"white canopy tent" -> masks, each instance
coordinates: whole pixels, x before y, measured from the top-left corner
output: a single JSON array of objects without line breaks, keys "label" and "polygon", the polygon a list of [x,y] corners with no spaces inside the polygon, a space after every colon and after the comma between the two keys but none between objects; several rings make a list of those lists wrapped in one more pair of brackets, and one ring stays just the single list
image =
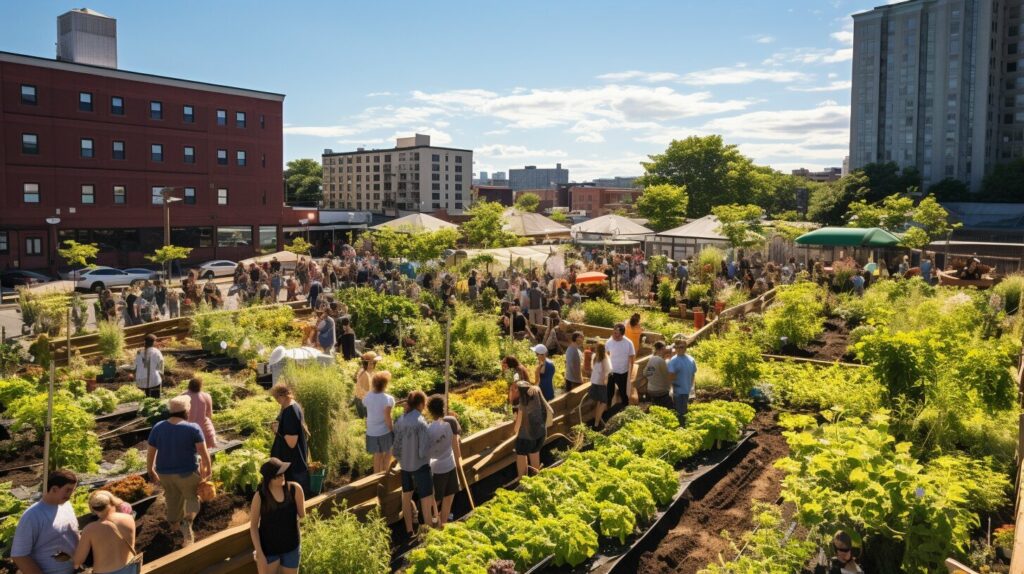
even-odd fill
[{"label": "white canopy tent", "polygon": [[598,239],[611,236],[613,239],[642,241],[649,235],[653,234],[653,231],[625,217],[614,214],[608,214],[572,226],[571,230],[574,238],[579,239]]},{"label": "white canopy tent", "polygon": [[400,232],[417,232],[426,231],[430,232],[442,229],[458,229],[457,225],[423,213],[414,213],[371,227],[374,229],[391,228]]},{"label": "white canopy tent", "polygon": [[647,255],[659,255],[666,254],[672,259],[678,260],[697,255],[706,246],[712,246],[724,249],[729,247],[728,241],[718,230],[720,223],[714,215],[708,215],[689,222],[681,226],[658,233],[647,241]]},{"label": "white canopy tent", "polygon": [[541,238],[569,237],[570,229],[541,214],[532,212],[525,212],[510,208],[503,213],[504,221],[503,230],[514,234],[520,237]]},{"label": "white canopy tent", "polygon": [[525,246],[489,249],[469,249],[456,251],[449,258],[448,263],[452,264],[471,259],[479,255],[490,255],[494,261],[488,265],[490,272],[496,272],[506,269],[514,264],[532,267],[543,267],[550,257],[561,252],[559,246],[547,245],[537,245],[533,246]]}]

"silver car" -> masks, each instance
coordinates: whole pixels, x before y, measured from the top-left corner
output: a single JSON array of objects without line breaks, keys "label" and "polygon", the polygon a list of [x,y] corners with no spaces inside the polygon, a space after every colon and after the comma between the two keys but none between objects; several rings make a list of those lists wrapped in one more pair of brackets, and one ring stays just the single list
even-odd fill
[{"label": "silver car", "polygon": [[204,263],[198,266],[199,272],[199,277],[203,279],[208,279],[216,277],[232,276],[238,263],[227,260],[213,260]]},{"label": "silver car", "polygon": [[146,273],[137,272],[133,273],[113,268],[94,268],[81,271],[78,278],[75,282],[75,288],[97,292],[109,287],[118,287],[138,285],[150,278],[151,271],[143,269]]}]

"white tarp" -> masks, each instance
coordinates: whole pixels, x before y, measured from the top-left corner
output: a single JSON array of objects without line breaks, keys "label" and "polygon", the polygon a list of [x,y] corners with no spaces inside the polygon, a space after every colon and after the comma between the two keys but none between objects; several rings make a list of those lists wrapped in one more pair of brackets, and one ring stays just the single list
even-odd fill
[{"label": "white tarp", "polygon": [[[275,253],[253,257],[239,261],[239,262],[247,267],[253,263],[261,264],[265,262],[271,262],[275,257],[282,265],[283,270],[294,269],[295,265],[299,259],[299,255],[286,251],[280,251]],[[311,258],[308,255],[303,257],[307,260]]]},{"label": "white tarp", "polygon": [[526,265],[532,267],[543,267],[551,255],[560,253],[560,249],[556,246],[550,245],[537,245],[533,246],[527,246],[487,249],[475,249],[459,250],[449,258],[449,263],[461,262],[475,257],[482,254],[490,255],[494,260],[489,266],[490,272],[497,272],[509,267],[514,263],[518,265]]},{"label": "white tarp", "polygon": [[707,215],[675,228],[658,233],[657,237],[669,237],[701,239],[719,241],[728,241],[718,230],[720,224],[716,217],[712,215]]},{"label": "white tarp", "polygon": [[569,228],[539,213],[525,212],[509,208],[503,213],[504,221],[503,230],[513,233],[520,237],[550,237],[554,236],[567,237],[570,232]]},{"label": "white tarp", "polygon": [[334,363],[334,359],[331,355],[323,353],[319,350],[311,347],[303,347],[288,349],[283,346],[277,346],[271,353],[268,363],[268,368],[272,376],[273,383],[276,384],[279,376],[289,362],[305,362],[316,361],[323,365],[330,365]]},{"label": "white tarp", "polygon": [[625,217],[614,214],[608,214],[572,226],[572,232],[574,237],[589,235],[610,236],[621,239],[637,239],[653,233],[653,231]]},{"label": "white tarp", "polygon": [[423,213],[414,213],[372,227],[372,229],[391,228],[401,232],[404,231],[414,232],[425,231],[436,231],[442,229],[458,229],[457,225]]}]

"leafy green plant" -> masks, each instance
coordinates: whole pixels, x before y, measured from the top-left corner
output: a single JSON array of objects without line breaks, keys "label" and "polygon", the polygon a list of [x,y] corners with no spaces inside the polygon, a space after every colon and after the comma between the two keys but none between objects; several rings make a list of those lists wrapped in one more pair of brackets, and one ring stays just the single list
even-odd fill
[{"label": "leafy green plant", "polygon": [[[193,319],[191,331],[192,337],[199,341],[203,349],[211,353],[228,355],[244,363],[255,360],[275,347],[298,341],[301,337],[300,330],[295,324],[294,310],[290,307],[282,305],[246,307],[237,311],[210,311],[197,314]],[[226,348],[222,348],[221,342],[226,343]]]},{"label": "leafy green plant", "polygon": [[133,385],[129,384],[125,384],[115,389],[114,393],[117,400],[118,404],[122,404],[132,402],[138,402],[145,398],[145,392]]},{"label": "leafy green plant", "polygon": [[[94,431],[95,423],[93,416],[75,402],[69,393],[61,390],[54,394],[53,409],[53,422],[50,447],[50,469],[66,468],[82,472],[95,472],[98,468],[97,461],[101,459],[102,450],[97,436]],[[36,441],[42,443],[47,410],[47,392],[24,396],[14,402],[8,410],[14,421],[11,428],[15,433],[27,428],[34,432]]]},{"label": "leafy green plant", "polygon": [[308,439],[310,457],[325,464],[328,474],[333,476],[338,470],[342,461],[337,458],[339,431],[347,426],[351,410],[346,408],[350,399],[353,383],[351,379],[345,378],[340,370],[331,366],[324,366],[317,363],[303,364],[291,363],[285,369],[282,380],[293,389],[296,401],[302,406],[310,435]]},{"label": "leafy green plant", "polygon": [[17,400],[28,395],[34,394],[41,390],[38,384],[22,377],[13,377],[5,379],[0,379],[0,407],[8,408]]},{"label": "leafy green plant", "polygon": [[814,365],[780,361],[776,362],[765,362],[761,367],[761,378],[758,386],[768,397],[775,408],[815,412],[834,409],[849,415],[858,416],[870,414],[882,407],[886,389],[876,380],[871,369],[847,367],[836,365],[821,367]]},{"label": "leafy green plant", "polygon": [[764,312],[764,325],[772,347],[777,350],[789,345],[801,347],[814,340],[821,332],[823,328],[825,306],[823,302],[825,294],[819,286],[809,281],[804,281],[788,285],[778,286],[773,304]]},{"label": "leafy green plant", "polygon": [[234,429],[241,435],[271,437],[270,424],[278,415],[281,407],[267,395],[257,395],[240,400],[231,408],[214,413],[213,418],[216,428],[223,429]]},{"label": "leafy green plant", "polygon": [[419,315],[419,309],[412,301],[405,297],[381,294],[370,288],[353,288],[337,291],[335,295],[337,300],[347,305],[352,318],[353,328],[360,338],[365,338],[371,343],[382,343],[394,340],[397,329],[396,318],[404,325],[411,324]]},{"label": "leafy green plant", "polygon": [[101,321],[97,327],[97,347],[103,357],[108,361],[115,362],[119,360],[125,348],[125,340],[124,333],[121,327],[113,322],[105,321]]},{"label": "leafy green plant", "polygon": [[114,392],[104,388],[97,388],[91,393],[85,394],[78,399],[78,404],[88,412],[94,414],[103,414],[113,412],[116,408],[117,404],[117,398]]},{"label": "leafy green plant", "polygon": [[252,448],[252,444],[248,440],[242,447],[217,457],[213,466],[213,478],[222,485],[224,489],[240,494],[251,494],[257,490],[261,481],[260,467],[267,460],[267,453],[261,448]]},{"label": "leafy green plant", "polygon": [[22,364],[27,362],[27,358],[22,348],[19,344],[0,341],[0,376],[5,376],[12,375]]},{"label": "leafy green plant", "polygon": [[760,377],[763,361],[760,350],[755,341],[744,332],[734,329],[722,335],[707,339],[694,348],[693,354],[699,365],[706,364],[719,374],[724,385],[733,389],[742,397],[747,396]]},{"label": "leafy green plant", "polygon": [[754,516],[753,521],[754,529],[742,537],[743,548],[731,541],[734,559],[728,561],[720,557],[720,562],[710,564],[704,569],[697,572],[700,574],[788,574],[801,571],[805,568],[815,552],[817,545],[811,540],[803,539],[799,535],[787,536],[788,521],[783,519],[781,510],[776,506],[763,503],[755,503],[753,510]]},{"label": "leafy green plant", "polygon": [[114,464],[108,472],[110,475],[128,474],[140,472],[144,471],[146,467],[146,458],[139,449],[133,448],[129,448],[116,460]]},{"label": "leafy green plant", "polygon": [[627,317],[627,310],[618,305],[602,299],[594,299],[583,302],[582,306],[585,318],[584,322],[589,325],[610,328]]},{"label": "leafy green plant", "polygon": [[993,292],[1001,298],[1006,313],[1011,314],[1015,313],[1019,310],[1022,295],[1024,295],[1024,274],[1009,274],[993,288]]},{"label": "leafy green plant", "polygon": [[302,536],[301,561],[305,570],[325,574],[386,574],[390,572],[390,530],[376,509],[372,510],[362,522],[353,514],[342,508],[335,508],[328,518],[321,518],[318,513],[308,513],[302,524]]}]

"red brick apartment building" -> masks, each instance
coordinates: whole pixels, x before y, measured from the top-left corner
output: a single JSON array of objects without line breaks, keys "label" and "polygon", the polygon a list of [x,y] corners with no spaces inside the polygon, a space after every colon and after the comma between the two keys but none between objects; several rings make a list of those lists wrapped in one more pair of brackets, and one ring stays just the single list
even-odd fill
[{"label": "red brick apartment building", "polygon": [[588,216],[597,217],[611,213],[620,208],[633,205],[642,193],[641,189],[610,188],[602,187],[584,187],[579,186],[570,188],[570,210],[575,211],[585,211]]},{"label": "red brick apartment building", "polygon": [[[282,225],[295,225],[300,214],[284,209],[283,172],[283,95],[125,71],[110,67],[0,52],[0,267],[48,268],[56,261],[56,244],[68,238],[100,245],[99,265],[128,266],[145,263],[144,256],[163,244],[164,217],[160,191],[170,186],[171,195],[182,199],[169,207],[173,245],[193,247],[192,260],[243,258],[280,245]],[[61,222],[51,226],[46,219],[55,217]]]}]

